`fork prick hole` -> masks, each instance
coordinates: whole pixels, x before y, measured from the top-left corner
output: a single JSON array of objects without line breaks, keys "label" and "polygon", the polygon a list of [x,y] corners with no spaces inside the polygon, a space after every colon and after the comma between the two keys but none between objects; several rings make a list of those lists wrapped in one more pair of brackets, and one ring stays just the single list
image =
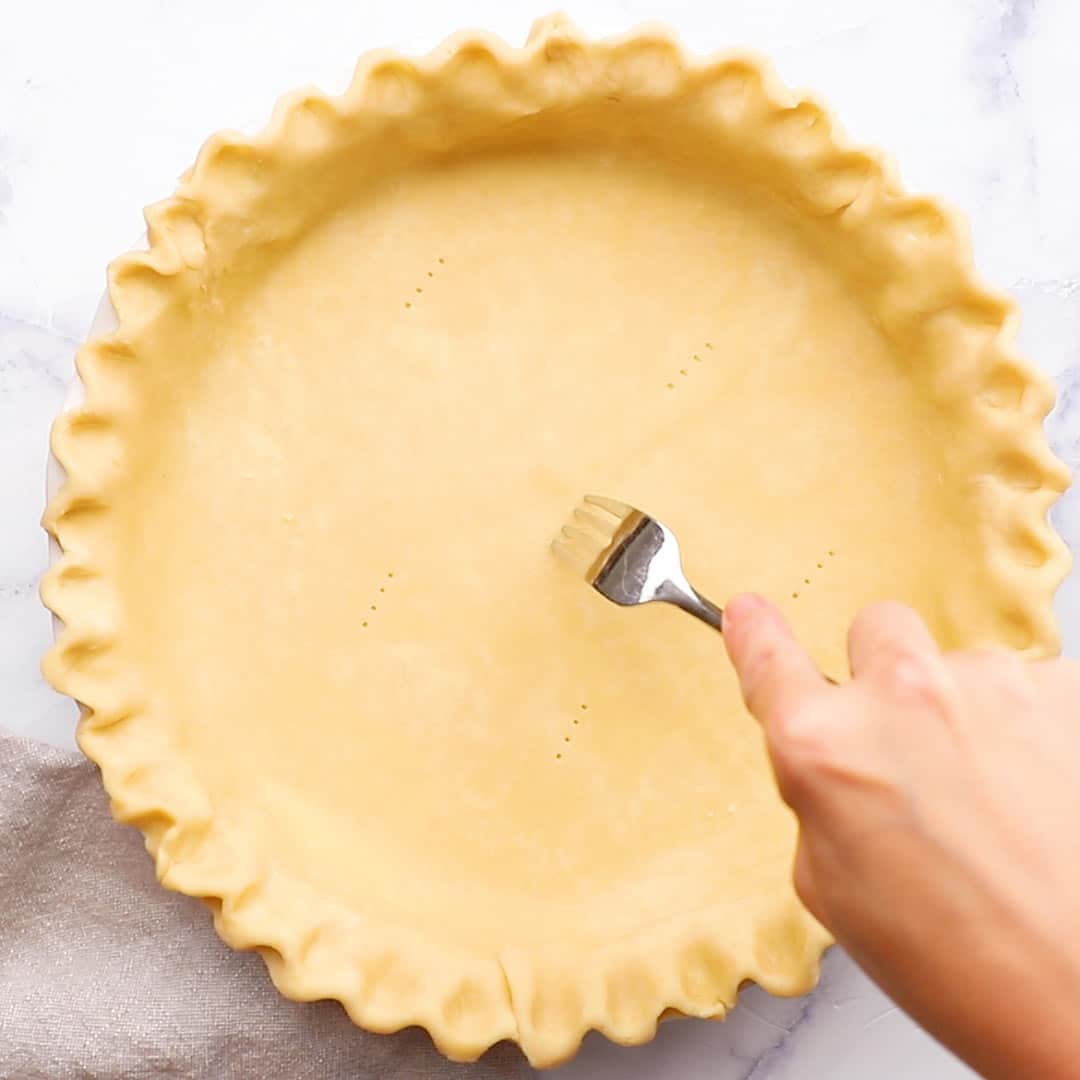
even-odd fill
[{"label": "fork prick hole", "polygon": [[[808,576],[802,579],[803,584],[809,587],[812,583],[812,579]],[[824,570],[824,560],[816,562],[816,568],[819,570]],[[827,553],[827,557],[834,557],[836,552],[830,549]],[[793,599],[797,599],[800,595],[798,591],[794,591],[791,595]]]}]

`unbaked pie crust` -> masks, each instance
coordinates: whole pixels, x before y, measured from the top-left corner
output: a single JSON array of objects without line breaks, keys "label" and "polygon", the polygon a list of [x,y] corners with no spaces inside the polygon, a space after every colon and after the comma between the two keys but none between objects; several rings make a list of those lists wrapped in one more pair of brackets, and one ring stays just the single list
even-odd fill
[{"label": "unbaked pie crust", "polygon": [[118,819],[141,828],[165,886],[206,899],[228,944],[262,951],[277,987],[294,999],[339,998],[358,1024],[378,1032],[422,1024],[449,1057],[471,1060],[497,1040],[514,1039],[540,1067],[567,1059],[591,1027],[624,1044],[649,1040],[662,1013],[722,1018],[748,979],[780,995],[810,990],[828,937],[796,900],[789,872],[796,833],[715,635],[674,610],[619,611],[564,572],[547,543],[585,490],[631,499],[677,528],[694,582],[716,598],[753,588],[780,601],[827,671],[842,673],[845,625],[864,602],[894,596],[918,606],[945,646],[996,644],[1043,656],[1057,647],[1051,599],[1069,561],[1045,514],[1068,478],[1041,431],[1053,391],[1014,351],[1014,306],[976,281],[963,227],[938,201],[905,194],[884,158],[848,144],[821,106],[784,88],[759,58],[693,58],[655,27],[593,43],[557,17],[540,22],[523,50],[481,33],[460,34],[422,60],[372,53],[340,99],[305,90],[283,99],[262,135],[212,137],[173,197],[148,209],[149,250],[121,256],[110,269],[118,331],[90,341],[77,356],[87,400],[56,423],[52,444],[69,477],[46,516],[64,551],[42,591],[67,628],[45,663],[50,680],[84,705],[79,743],[100,767]]}]

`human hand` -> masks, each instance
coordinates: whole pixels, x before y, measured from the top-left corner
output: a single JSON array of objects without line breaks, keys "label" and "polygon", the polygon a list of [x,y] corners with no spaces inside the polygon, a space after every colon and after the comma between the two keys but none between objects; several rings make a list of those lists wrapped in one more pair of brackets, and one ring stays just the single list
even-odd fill
[{"label": "human hand", "polygon": [[830,684],[796,640],[779,611],[757,596],[742,596],[725,608],[725,640],[748,707],[762,724],[780,791],[799,819],[800,835],[794,870],[796,888],[807,907],[896,1002],[986,1077],[996,1080],[1075,1080],[1080,1077],[1080,664],[1064,660],[1028,663],[1003,650],[943,655],[915,611],[893,603],[864,609],[850,629],[848,652],[853,680],[844,687]]}]

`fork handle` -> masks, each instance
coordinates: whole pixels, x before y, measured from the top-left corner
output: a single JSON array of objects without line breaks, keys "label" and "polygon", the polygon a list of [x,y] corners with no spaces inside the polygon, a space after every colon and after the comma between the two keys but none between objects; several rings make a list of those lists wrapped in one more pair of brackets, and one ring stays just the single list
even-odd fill
[{"label": "fork handle", "polygon": [[[723,610],[688,585],[684,587],[674,582],[668,581],[658,589],[657,598],[675,605],[722,633],[723,629]],[[841,684],[829,675],[823,675],[825,681],[834,687]]]},{"label": "fork handle", "polygon": [[718,631],[723,632],[723,610],[688,585],[684,586],[668,580],[657,591],[658,599],[664,600],[673,604],[704,622]]}]

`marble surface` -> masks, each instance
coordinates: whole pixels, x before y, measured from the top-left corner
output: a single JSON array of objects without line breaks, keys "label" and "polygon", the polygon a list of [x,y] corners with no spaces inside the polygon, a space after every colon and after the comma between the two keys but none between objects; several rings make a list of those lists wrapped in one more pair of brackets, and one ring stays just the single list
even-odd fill
[{"label": "marble surface", "polygon": [[[50,639],[49,620],[36,595],[48,548],[40,530],[48,424],[63,400],[75,349],[89,324],[103,287],[105,263],[141,233],[140,207],[166,194],[205,136],[219,127],[258,128],[280,91],[306,83],[343,88],[359,51],[382,43],[422,52],[459,25],[480,24],[520,42],[540,8],[510,0],[360,0],[262,0],[187,0],[182,5],[130,0],[39,0],[5,9],[0,40],[0,725],[70,745],[75,709],[44,684],[37,664]],[[701,51],[739,43],[770,53],[788,82],[811,88],[835,107],[853,136],[890,148],[911,188],[943,194],[970,216],[978,262],[986,278],[1018,296],[1026,314],[1022,342],[1029,354],[1058,384],[1060,401],[1047,426],[1056,449],[1074,468],[1080,463],[1080,151],[1074,112],[1080,77],[1073,46],[1080,34],[1080,5],[1071,0],[727,0],[580,0],[572,14],[590,32],[613,32],[646,18],[666,17]],[[901,1080],[953,1080],[970,1074],[883,998],[840,951],[831,953],[817,993],[785,1002],[751,989],[726,1024],[668,1023],[649,1047],[623,1050],[593,1035],[576,1061],[554,1074],[565,1080]],[[1057,600],[1069,654],[1080,655],[1080,582],[1074,574]],[[1055,510],[1057,526],[1075,548],[1080,541],[1080,493],[1073,492]]]}]

